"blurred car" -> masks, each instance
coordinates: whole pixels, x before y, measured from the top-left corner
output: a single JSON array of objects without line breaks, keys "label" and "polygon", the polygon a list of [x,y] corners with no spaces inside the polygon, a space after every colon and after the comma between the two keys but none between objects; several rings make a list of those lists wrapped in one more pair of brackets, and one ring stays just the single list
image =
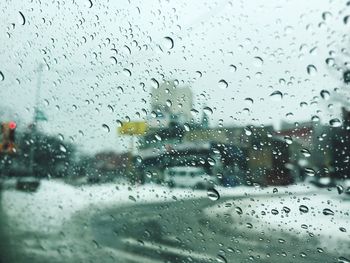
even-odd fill
[{"label": "blurred car", "polygon": [[37,190],[40,185],[40,181],[38,178],[32,177],[23,177],[18,179],[16,185],[16,189],[22,191],[26,191],[33,192]]},{"label": "blurred car", "polygon": [[206,173],[203,168],[199,167],[179,166],[175,166],[177,167],[173,167],[167,168],[164,172],[164,179],[166,183],[171,187],[184,187],[202,189],[210,187],[217,183],[215,179],[211,176]]}]

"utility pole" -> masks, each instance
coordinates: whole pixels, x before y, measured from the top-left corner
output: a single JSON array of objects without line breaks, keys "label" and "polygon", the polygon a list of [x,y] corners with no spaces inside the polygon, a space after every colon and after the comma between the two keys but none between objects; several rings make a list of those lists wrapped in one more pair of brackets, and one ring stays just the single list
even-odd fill
[{"label": "utility pole", "polygon": [[30,151],[30,161],[29,168],[30,174],[31,176],[35,176],[35,155],[37,140],[37,124],[38,120],[37,116],[39,108],[40,95],[41,87],[41,81],[43,65],[44,64],[40,63],[38,69],[38,76],[36,89],[35,98],[34,111],[32,125],[31,135],[32,143]]}]

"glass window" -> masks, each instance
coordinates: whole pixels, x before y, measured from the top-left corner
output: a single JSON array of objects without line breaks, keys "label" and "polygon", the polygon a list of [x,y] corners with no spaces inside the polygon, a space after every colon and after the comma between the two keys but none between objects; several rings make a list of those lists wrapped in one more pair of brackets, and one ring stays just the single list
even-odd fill
[{"label": "glass window", "polygon": [[32,263],[51,262],[189,263],[240,262],[350,262],[350,24],[350,2],[337,0],[263,0],[204,0],[141,1],[137,0],[62,0],[42,1],[2,0],[0,6],[0,124],[0,262]]}]

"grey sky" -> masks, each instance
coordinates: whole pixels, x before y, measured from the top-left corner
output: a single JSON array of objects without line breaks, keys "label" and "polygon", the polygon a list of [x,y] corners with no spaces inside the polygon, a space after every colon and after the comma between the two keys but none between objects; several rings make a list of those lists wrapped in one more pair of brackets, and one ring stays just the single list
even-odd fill
[{"label": "grey sky", "polygon": [[[52,134],[63,134],[66,140],[74,140],[82,151],[92,152],[104,149],[124,151],[128,144],[128,138],[122,139],[116,132],[117,120],[124,120],[127,116],[135,120],[139,111],[143,119],[142,108],[149,110],[151,79],[177,79],[181,85],[190,85],[193,89],[196,109],[200,110],[203,105],[210,106],[214,111],[210,122],[215,126],[221,118],[225,125],[268,124],[278,124],[282,119],[290,121],[309,121],[314,114],[326,122],[338,114],[338,104],[328,110],[329,101],[324,101],[319,95],[322,88],[334,93],[333,89],[340,86],[339,73],[328,68],[325,63],[330,51],[334,51],[337,63],[343,59],[340,50],[349,44],[347,37],[349,25],[344,24],[343,19],[350,11],[344,1],[297,0],[293,1],[252,0],[246,1],[92,1],[92,8],[88,0],[50,1],[30,1],[12,0],[0,5],[1,71],[5,78],[0,84],[2,107],[9,107],[21,121],[20,126],[25,127],[32,116],[37,75],[36,70],[40,62],[46,64],[42,78],[41,106],[50,121],[41,124],[41,128]],[[284,94],[282,99],[269,97],[275,90]],[[318,70],[312,74],[307,73],[307,65],[314,65]],[[225,90],[217,83],[222,79],[227,80],[228,86]],[[175,47],[170,47],[165,37],[172,37]],[[108,132],[101,125],[106,124],[112,129]],[[308,104],[303,107],[299,106],[302,101]],[[342,97],[342,88],[337,96]],[[250,103],[246,98],[251,98],[254,102]]]}]

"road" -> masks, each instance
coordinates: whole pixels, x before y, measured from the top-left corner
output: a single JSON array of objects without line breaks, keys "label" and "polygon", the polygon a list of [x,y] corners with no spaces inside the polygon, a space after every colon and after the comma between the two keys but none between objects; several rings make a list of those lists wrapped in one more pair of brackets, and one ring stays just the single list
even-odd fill
[{"label": "road", "polygon": [[12,243],[17,245],[11,249],[16,252],[12,255],[12,262],[112,262],[131,263],[140,262],[144,263],[173,262],[273,262],[339,262],[339,255],[332,255],[330,251],[320,250],[317,237],[310,237],[302,240],[281,230],[270,231],[264,230],[257,231],[242,221],[239,215],[235,217],[223,214],[216,217],[209,217],[202,211],[209,206],[225,206],[229,200],[224,198],[214,201],[204,198],[195,200],[181,200],[164,203],[135,204],[122,207],[91,208],[79,212],[68,222],[64,224],[63,230],[54,234],[23,233],[10,232]]}]

